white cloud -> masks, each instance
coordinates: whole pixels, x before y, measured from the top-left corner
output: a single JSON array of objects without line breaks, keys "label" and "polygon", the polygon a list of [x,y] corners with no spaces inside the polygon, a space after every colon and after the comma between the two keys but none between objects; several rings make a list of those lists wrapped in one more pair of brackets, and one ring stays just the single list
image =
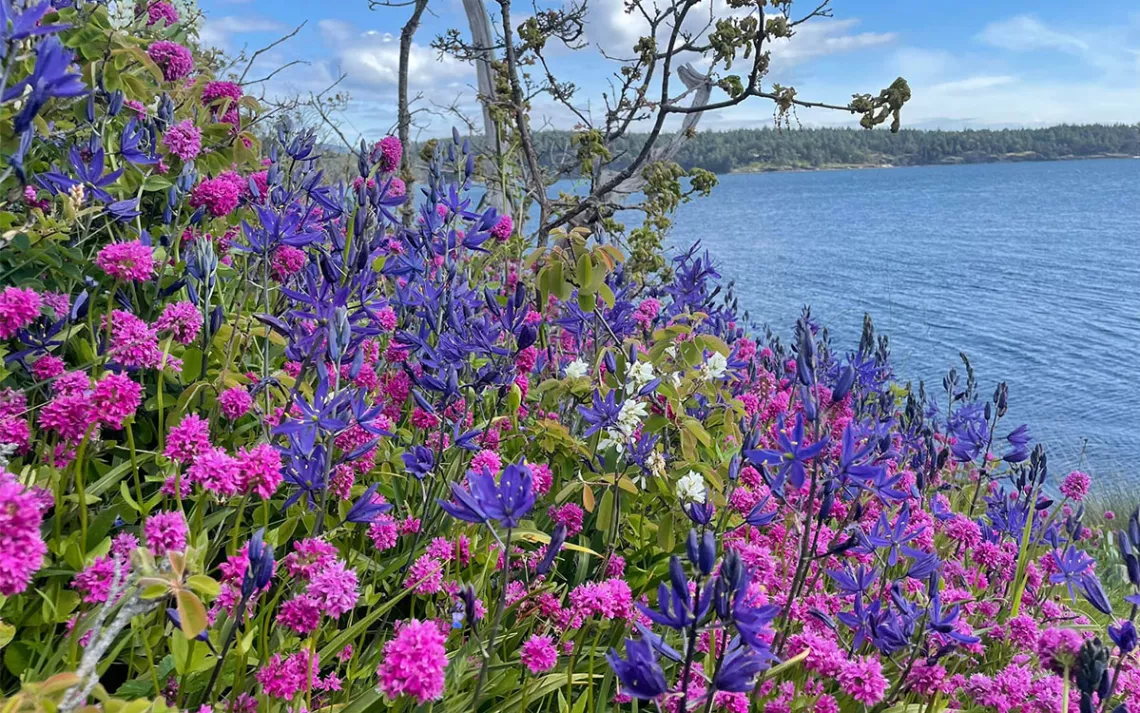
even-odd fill
[{"label": "white cloud", "polygon": [[975,92],[981,90],[985,90],[995,87],[1010,85],[1017,81],[1016,77],[1008,75],[997,75],[993,76],[979,75],[956,80],[938,83],[929,87],[928,91],[949,94]]},{"label": "white cloud", "polygon": [[1076,36],[1051,29],[1033,15],[1019,15],[1008,19],[989,23],[978,36],[980,40],[994,47],[1017,51],[1052,50],[1079,54],[1087,51],[1090,45]]},{"label": "white cloud", "polygon": [[218,18],[207,18],[203,23],[199,31],[200,39],[204,44],[222,49],[232,49],[231,42],[233,36],[252,33],[273,32],[282,32],[287,29],[285,25],[275,20],[258,16],[225,16]]},{"label": "white cloud", "polygon": [[[332,20],[321,20],[319,27],[326,44],[334,52],[334,58],[344,73],[350,86],[378,88],[395,87],[398,81],[399,43],[394,34],[372,30],[357,32],[348,23]],[[430,47],[412,43],[409,59],[409,86],[426,89],[430,85],[449,85],[458,80],[475,76],[472,66],[448,56],[441,57]]]}]

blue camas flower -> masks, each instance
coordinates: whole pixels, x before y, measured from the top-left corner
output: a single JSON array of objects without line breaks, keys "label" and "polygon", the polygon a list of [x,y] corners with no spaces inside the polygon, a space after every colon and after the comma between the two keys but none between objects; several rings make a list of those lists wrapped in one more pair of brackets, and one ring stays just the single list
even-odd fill
[{"label": "blue camas flower", "polygon": [[817,456],[827,446],[829,439],[825,436],[812,445],[804,445],[804,419],[802,413],[797,415],[794,428],[788,434],[782,415],[779,420],[778,427],[780,450],[769,450],[761,449],[745,451],[744,455],[755,465],[763,464],[779,468],[773,489],[782,489],[783,481],[787,480],[797,489],[802,487],[806,478],[805,466],[806,462]]},{"label": "blue camas flower", "polygon": [[465,489],[457,483],[450,483],[454,502],[438,500],[441,507],[452,516],[468,522],[481,523],[496,519],[503,528],[512,528],[518,525],[522,517],[526,516],[534,506],[533,478],[530,469],[524,465],[511,464],[507,466],[497,484],[493,475],[486,469],[481,473],[469,471],[467,477],[469,489]]},{"label": "blue camas flower", "polygon": [[607,653],[607,659],[621,684],[621,689],[626,695],[643,700],[654,699],[667,691],[668,687],[663,671],[658,663],[653,647],[645,640],[626,639],[625,646],[627,658],[623,660],[614,648]]},{"label": "blue camas flower", "polygon": [[73,98],[88,91],[78,73],[72,72],[73,53],[64,47],[56,37],[50,36],[41,41],[37,48],[36,62],[32,74],[8,88],[0,96],[0,103],[6,103],[21,97],[24,103],[20,111],[13,119],[14,133],[19,134],[29,127],[41,108],[52,98]]}]

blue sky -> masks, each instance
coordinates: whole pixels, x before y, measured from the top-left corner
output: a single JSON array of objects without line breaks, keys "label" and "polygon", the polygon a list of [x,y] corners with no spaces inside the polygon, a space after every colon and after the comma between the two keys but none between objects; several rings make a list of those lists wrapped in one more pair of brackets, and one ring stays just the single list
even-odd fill
[{"label": "blue sky", "polygon": [[[774,47],[770,81],[795,86],[801,98],[844,103],[852,92],[876,92],[901,74],[910,81],[915,99],[904,110],[904,126],[920,128],[1039,126],[1067,122],[1140,122],[1140,6],[1133,0],[1097,0],[1079,8],[1054,0],[1002,0],[992,3],[963,3],[958,0],[833,0],[834,17],[806,23],[788,45]],[[203,40],[227,50],[256,49],[307,21],[297,37],[264,56],[247,76],[254,79],[291,60],[304,60],[260,86],[271,95],[320,91],[344,74],[340,88],[352,96],[348,108],[338,120],[348,137],[381,135],[394,126],[398,35],[409,8],[369,9],[368,0],[199,0],[204,13]],[[443,135],[456,120],[432,113],[452,104],[475,117],[473,68],[449,58],[440,59],[428,43],[448,27],[466,27],[460,0],[432,0],[413,47],[411,85],[417,100],[420,138]],[[554,54],[555,71],[580,87],[581,106],[599,111],[606,80],[614,68],[601,57],[600,49],[621,53],[640,35],[638,24],[622,11],[623,0],[592,0],[587,29],[590,49]],[[701,129],[752,127],[772,124],[771,104],[756,100],[702,118]],[[569,129],[576,121],[564,108],[535,100],[536,123]],[[799,111],[799,120],[806,126],[853,124],[850,115],[823,111]],[[804,0],[792,12],[809,10]],[[720,8],[725,0],[704,0]],[[519,13],[532,6],[516,2]]]}]

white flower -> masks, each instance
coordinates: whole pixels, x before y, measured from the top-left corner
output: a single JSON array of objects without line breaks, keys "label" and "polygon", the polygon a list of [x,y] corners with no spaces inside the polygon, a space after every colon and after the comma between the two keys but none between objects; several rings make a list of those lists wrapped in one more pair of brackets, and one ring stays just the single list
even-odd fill
[{"label": "white flower", "polygon": [[718,352],[714,352],[705,363],[702,368],[702,375],[706,380],[711,381],[725,377],[727,370],[727,361],[726,357]]},{"label": "white flower", "polygon": [[652,381],[655,377],[654,369],[652,364],[648,362],[636,362],[629,368],[629,377],[634,387],[638,389]]},{"label": "white flower", "polygon": [[665,477],[666,462],[664,457],[659,451],[654,451],[646,458],[646,463],[651,473],[656,477]]},{"label": "white flower", "polygon": [[706,499],[706,488],[703,476],[695,471],[690,471],[687,475],[683,476],[677,483],[676,490],[678,498],[684,503],[704,503]]},{"label": "white flower", "polygon": [[646,403],[633,400],[628,400],[623,403],[618,415],[618,427],[627,437],[632,435],[640,425],[642,420],[648,415]]},{"label": "white flower", "polygon": [[566,378],[578,378],[585,377],[589,371],[589,365],[581,359],[576,359],[568,364],[565,368],[565,374]]}]

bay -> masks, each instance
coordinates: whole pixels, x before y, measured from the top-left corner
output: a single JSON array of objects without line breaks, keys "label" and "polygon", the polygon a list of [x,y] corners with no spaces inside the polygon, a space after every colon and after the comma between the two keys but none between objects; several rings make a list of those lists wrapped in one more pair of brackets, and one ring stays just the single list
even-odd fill
[{"label": "bay", "polygon": [[1135,461],[1140,444],[1140,160],[1124,159],[813,172],[726,175],[709,198],[695,200],[679,208],[668,244],[680,249],[700,240],[726,280],[733,280],[740,303],[753,320],[787,337],[804,304],[831,331],[834,348],[844,351],[857,347],[864,312],[872,315],[879,333],[889,334],[898,380],[925,381],[944,407],[941,378],[951,366],[961,369],[960,350],[970,357],[985,395],[1002,379],[1010,386],[1010,411],[999,434],[1025,422],[1036,440],[1046,444],[1053,482],[1078,465],[1093,475],[1098,491],[1140,484]]}]

